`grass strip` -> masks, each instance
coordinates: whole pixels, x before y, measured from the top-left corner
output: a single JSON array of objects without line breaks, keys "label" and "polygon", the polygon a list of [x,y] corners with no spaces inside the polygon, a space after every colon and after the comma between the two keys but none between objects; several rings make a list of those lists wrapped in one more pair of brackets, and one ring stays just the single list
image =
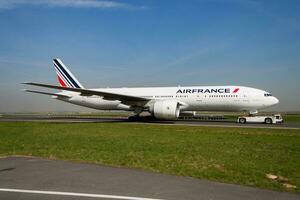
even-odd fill
[{"label": "grass strip", "polygon": [[[177,175],[245,185],[284,191],[294,191],[299,192],[300,182],[300,130],[229,128],[151,125],[139,124],[111,123],[54,123],[32,122],[0,122],[0,156],[21,155],[37,156],[48,158],[70,160],[109,165],[143,169]],[[290,184],[295,185],[296,189],[288,189],[279,181],[270,180],[265,176],[269,173],[288,178]]]}]

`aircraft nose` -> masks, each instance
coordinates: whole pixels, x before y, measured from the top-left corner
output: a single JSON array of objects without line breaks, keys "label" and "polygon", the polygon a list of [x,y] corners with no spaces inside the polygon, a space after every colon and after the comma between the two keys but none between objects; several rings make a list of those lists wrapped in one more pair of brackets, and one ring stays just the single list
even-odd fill
[{"label": "aircraft nose", "polygon": [[279,100],[275,97],[273,97],[272,102],[273,100],[273,105],[280,103],[279,102]]}]

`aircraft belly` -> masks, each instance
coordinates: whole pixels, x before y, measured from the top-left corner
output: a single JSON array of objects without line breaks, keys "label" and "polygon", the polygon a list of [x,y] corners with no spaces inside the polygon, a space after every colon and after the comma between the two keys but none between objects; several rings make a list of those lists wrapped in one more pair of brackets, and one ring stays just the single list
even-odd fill
[{"label": "aircraft belly", "polygon": [[129,110],[129,106],[125,105],[120,103],[120,101],[113,101],[103,100],[102,98],[96,97],[97,98],[89,97],[80,96],[78,97],[72,98],[68,100],[67,101],[67,102],[78,105],[96,109],[103,110]]}]

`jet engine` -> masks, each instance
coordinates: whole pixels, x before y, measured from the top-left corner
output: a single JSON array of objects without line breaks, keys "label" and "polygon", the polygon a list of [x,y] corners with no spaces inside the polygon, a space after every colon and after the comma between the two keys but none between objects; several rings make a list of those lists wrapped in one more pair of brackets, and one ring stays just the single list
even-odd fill
[{"label": "jet engine", "polygon": [[180,112],[180,117],[195,117],[196,115],[196,111],[184,111]]},{"label": "jet engine", "polygon": [[178,118],[180,113],[180,105],[177,101],[169,100],[163,100],[159,101],[155,101],[153,105],[151,110],[150,108],[150,112],[154,115],[155,118],[160,119],[169,120],[173,120]]}]

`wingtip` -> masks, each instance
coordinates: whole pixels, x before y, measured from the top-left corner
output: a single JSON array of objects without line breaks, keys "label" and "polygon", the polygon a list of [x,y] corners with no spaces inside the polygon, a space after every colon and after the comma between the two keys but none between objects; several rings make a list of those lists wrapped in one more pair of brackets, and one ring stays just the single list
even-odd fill
[{"label": "wingtip", "polygon": [[26,84],[27,85],[32,84],[32,82],[23,82],[19,84]]}]

